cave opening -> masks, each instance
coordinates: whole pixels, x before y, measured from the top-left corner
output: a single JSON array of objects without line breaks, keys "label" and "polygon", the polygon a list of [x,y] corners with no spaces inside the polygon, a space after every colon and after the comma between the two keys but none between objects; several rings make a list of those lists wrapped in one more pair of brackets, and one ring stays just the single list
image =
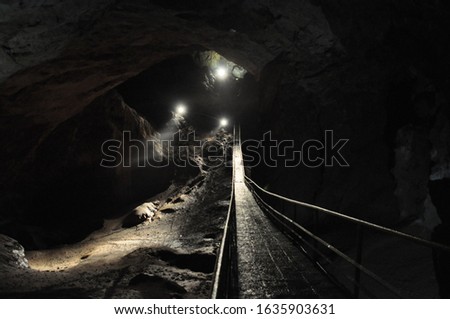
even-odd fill
[{"label": "cave opening", "polygon": [[234,123],[239,123],[241,118],[245,117],[254,110],[258,99],[258,84],[254,77],[242,67],[228,60],[214,51],[204,50],[178,56],[162,61],[123,83],[115,89],[123,96],[125,102],[145,117],[156,130],[162,131],[170,120],[178,105],[182,105],[184,109],[181,115],[191,124],[200,135],[210,133],[219,126],[222,118]]},{"label": "cave opening", "polygon": [[[202,172],[201,163],[190,163],[183,173],[177,173],[169,159],[171,155],[164,147],[174,142],[175,135],[180,132],[182,126],[189,129],[199,141],[212,138],[219,132],[231,132],[234,123],[239,123],[240,119],[253,111],[258,98],[258,84],[254,77],[242,67],[226,59],[214,51],[203,50],[175,56],[154,65],[100,97],[80,113],[53,129],[36,149],[33,162],[28,168],[31,172],[27,183],[21,183],[17,195],[28,197],[18,206],[14,203],[14,209],[21,211],[18,219],[10,224],[2,225],[2,232],[19,239],[26,249],[47,249],[63,244],[79,242],[92,232],[102,229],[105,219],[122,217],[149,198],[170,188],[170,184],[184,182]],[[110,167],[102,164],[109,155],[104,144],[109,141],[121,142],[119,162]],[[155,154],[155,149],[163,157],[167,157],[167,164],[157,168],[143,159]],[[150,141],[155,143],[154,149],[141,149],[141,145]]]}]

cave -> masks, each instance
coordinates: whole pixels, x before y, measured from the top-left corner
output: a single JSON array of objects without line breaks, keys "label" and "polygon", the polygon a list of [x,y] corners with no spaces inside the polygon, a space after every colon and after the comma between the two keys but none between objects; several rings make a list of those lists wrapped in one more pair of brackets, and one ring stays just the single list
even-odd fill
[{"label": "cave", "polygon": [[[26,1],[0,0],[0,161],[0,298],[200,298],[221,297],[252,298],[450,298],[450,216],[449,205],[450,177],[450,3],[443,1],[352,0],[252,1],[64,0]],[[260,240],[253,247],[282,242],[275,251],[292,251],[293,260],[304,260],[307,268],[287,267],[284,274],[306,272],[312,278],[294,279],[285,290],[254,291],[250,286],[261,265],[241,243]],[[226,295],[216,280],[226,265],[234,262],[243,268],[252,265],[239,282],[228,282]],[[221,260],[223,249],[229,249],[238,261]],[[241,150],[242,162],[236,161],[236,144]],[[256,224],[242,227],[250,215]],[[330,242],[335,252],[317,244]],[[249,210],[261,210],[261,216],[251,215]],[[350,256],[353,262],[339,257]]]}]

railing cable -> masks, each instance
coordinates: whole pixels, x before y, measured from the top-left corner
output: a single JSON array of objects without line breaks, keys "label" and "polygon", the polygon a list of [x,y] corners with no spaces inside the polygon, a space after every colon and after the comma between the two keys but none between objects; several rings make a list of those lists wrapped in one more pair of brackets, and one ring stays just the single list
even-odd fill
[{"label": "railing cable", "polygon": [[373,229],[415,242],[421,245],[450,252],[450,246],[445,245],[435,242],[434,242],[421,238],[392,229],[350,216],[331,210],[307,203],[288,198],[266,190],[260,186],[250,178],[247,176],[245,176],[249,183],[253,185],[261,191],[271,196],[282,200],[288,202],[305,207],[310,208],[317,211],[349,221],[353,223],[357,224]]},{"label": "railing cable", "polygon": [[[216,260],[215,269],[214,268],[210,297],[213,299],[217,299],[223,297],[229,297],[231,287],[230,286],[233,279],[231,278],[232,272],[231,268],[233,263],[232,258],[236,258],[232,255],[233,243],[234,230],[233,223],[235,222],[234,217],[234,184],[235,180],[234,173],[234,168],[233,170],[231,184],[232,184],[231,189],[230,201],[228,207],[227,215],[224,227],[222,239],[219,248]],[[236,129],[233,127],[233,138],[232,143],[233,147],[237,143],[236,139]]]},{"label": "railing cable", "polygon": [[398,290],[383,279],[357,262],[347,255],[326,241],[319,237],[315,235],[304,227],[300,225],[291,219],[285,216],[266,202],[262,200],[260,196],[254,192],[254,194],[258,199],[265,207],[269,208],[272,213],[274,213],[276,218],[282,223],[286,226],[292,225],[299,229],[313,239],[349,263],[354,267],[358,269],[372,279],[377,282],[392,293],[398,297],[402,297]]}]

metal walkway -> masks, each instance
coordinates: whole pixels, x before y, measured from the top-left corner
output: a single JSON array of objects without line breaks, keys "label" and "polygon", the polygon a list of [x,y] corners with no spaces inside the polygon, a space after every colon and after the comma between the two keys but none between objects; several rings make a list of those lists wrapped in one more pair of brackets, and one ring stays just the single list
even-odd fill
[{"label": "metal walkway", "polygon": [[233,148],[234,185],[236,218],[237,273],[238,287],[238,298],[337,298],[342,297],[342,293],[323,275],[291,240],[282,233],[264,213],[257,203],[245,182],[243,160],[240,143],[236,143]]},{"label": "metal walkway", "polygon": [[[370,231],[389,236],[393,236],[432,249],[434,254],[450,254],[450,246],[434,242],[324,208],[279,195],[266,190],[246,176],[240,138],[240,128],[233,133],[233,184],[228,212],[222,240],[219,249],[212,283],[211,298],[345,298],[350,296],[354,298],[377,297],[377,292],[383,291],[383,297],[403,297],[398,289],[363,265],[362,255],[364,243],[364,233]],[[354,259],[296,221],[291,219],[267,203],[266,198],[281,200],[285,204],[307,208],[313,211],[315,215],[313,228],[317,231],[318,221],[317,214],[324,214],[355,226],[355,235],[356,258]],[[347,264],[353,272],[341,272],[338,268],[334,269],[335,259]]]}]

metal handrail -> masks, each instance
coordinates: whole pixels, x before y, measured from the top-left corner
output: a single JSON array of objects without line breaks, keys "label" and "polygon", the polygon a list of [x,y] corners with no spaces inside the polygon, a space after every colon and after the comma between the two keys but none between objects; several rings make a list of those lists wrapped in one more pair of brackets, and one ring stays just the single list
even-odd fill
[{"label": "metal handrail", "polygon": [[335,254],[343,259],[354,267],[358,269],[362,272],[385,288],[398,297],[402,297],[402,295],[398,292],[396,288],[391,285],[386,281],[341,251],[326,241],[319,237],[315,235],[304,227],[284,215],[262,199],[254,190],[252,186],[253,193],[262,204],[272,212],[276,216],[272,216],[275,218],[287,228],[291,225],[299,229],[304,233],[322,245]]},{"label": "metal handrail", "polygon": [[[360,279],[360,274],[363,273],[370,278],[398,297],[401,297],[400,292],[386,281],[362,265],[362,229],[364,227],[385,233],[408,240],[414,243],[431,248],[450,252],[450,246],[445,245],[421,238],[389,228],[318,206],[289,198],[266,190],[260,186],[249,177],[244,174],[245,180],[255,196],[269,214],[291,232],[295,234],[298,238],[307,243],[299,234],[298,230],[305,234],[314,240],[314,245],[307,245],[315,251],[319,252],[315,243],[319,243],[351,265],[355,268],[355,278],[353,282],[354,288],[354,296],[358,297],[360,289],[365,289],[361,286]],[[357,225],[358,234],[357,245],[357,254],[356,261],[341,251],[296,222],[274,208],[263,200],[256,191],[255,188],[270,196],[280,199],[284,202],[288,202],[292,204],[309,208],[322,213],[348,221]],[[223,236],[221,241],[214,271],[211,292],[211,298],[214,299],[229,295],[228,289],[230,289],[230,275],[232,275],[233,267],[232,262],[233,254],[231,245],[233,240],[232,230],[234,208],[234,189],[235,177],[233,168],[232,187],[231,194]],[[240,144],[240,128],[233,127],[233,145]],[[315,262],[322,267],[316,260]]]},{"label": "metal handrail", "polygon": [[431,241],[408,234],[386,227],[379,225],[360,219],[353,217],[331,210],[307,203],[285,197],[269,191],[265,190],[250,178],[247,176],[245,176],[246,179],[260,190],[265,193],[269,195],[294,204],[313,209],[329,215],[337,217],[368,228],[374,229],[378,231],[390,234],[394,236],[409,240],[418,244],[431,248],[435,248],[443,250],[450,252],[450,246],[445,245],[435,242]]},{"label": "metal handrail", "polygon": [[[230,233],[232,228],[234,208],[234,185],[235,177],[233,168],[232,175],[232,182],[230,200],[227,213],[226,221],[224,227],[222,239],[220,244],[219,249],[218,255],[216,259],[215,269],[214,269],[212,282],[211,291],[210,295],[211,299],[217,299],[221,297],[222,282],[222,277],[227,269],[224,267],[230,267],[230,264],[224,266],[224,262],[226,253],[226,248],[229,248],[230,242],[232,240],[231,236],[232,234]],[[236,130],[234,126],[233,131],[233,147],[236,142],[235,138],[236,134]],[[229,287],[225,287],[225,289],[229,289]]]},{"label": "metal handrail", "polygon": [[219,291],[221,283],[221,277],[224,271],[225,264],[224,266],[225,247],[227,246],[230,239],[230,235],[229,231],[231,223],[231,216],[233,211],[234,199],[234,186],[232,185],[231,195],[230,199],[230,203],[228,209],[227,216],[224,228],[222,240],[221,241],[213,275],[212,285],[211,290],[211,299],[215,299],[219,298]]},{"label": "metal handrail", "polygon": [[[291,225],[300,230],[314,240],[314,246],[313,250],[317,251],[316,243],[319,243],[352,265],[355,269],[354,279],[353,281],[354,297],[359,297],[360,289],[365,289],[361,285],[361,272],[363,273],[388,290],[398,296],[401,297],[397,290],[386,281],[369,270],[362,266],[362,255],[363,227],[365,227],[389,234],[429,248],[442,250],[446,252],[450,252],[450,247],[439,243],[434,242],[408,234],[382,226],[363,220],[314,205],[288,198],[271,192],[264,189],[247,176],[245,176],[246,182],[257,199],[268,209],[272,216],[286,228],[294,232],[288,225]],[[301,206],[313,209],[320,212],[351,222],[357,225],[357,249],[356,260],[348,256],[316,235],[283,214],[268,204],[258,195],[253,186],[268,195],[282,200],[283,202],[289,202]],[[323,268],[316,260],[314,261],[322,268]],[[281,217],[285,222],[281,221]],[[315,221],[317,224],[317,217]]]}]

